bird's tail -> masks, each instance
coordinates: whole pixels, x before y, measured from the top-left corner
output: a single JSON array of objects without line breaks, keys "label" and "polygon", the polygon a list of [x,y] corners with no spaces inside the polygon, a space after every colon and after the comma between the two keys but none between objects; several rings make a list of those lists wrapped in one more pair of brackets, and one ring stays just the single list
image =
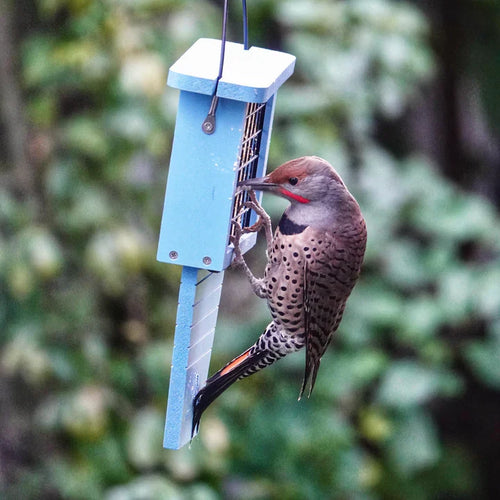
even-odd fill
[{"label": "bird's tail", "polygon": [[206,384],[197,394],[193,402],[192,436],[197,431],[202,414],[211,403],[231,385],[238,380],[246,377],[270,365],[290,352],[295,351],[303,346],[288,336],[283,335],[279,326],[271,322],[255,344],[234,359],[207,380]]}]

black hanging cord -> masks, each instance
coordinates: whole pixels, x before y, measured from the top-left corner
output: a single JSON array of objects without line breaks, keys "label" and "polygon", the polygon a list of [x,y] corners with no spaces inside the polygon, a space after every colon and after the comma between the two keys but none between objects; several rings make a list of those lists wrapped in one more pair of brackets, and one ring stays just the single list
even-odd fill
[{"label": "black hanging cord", "polygon": [[[228,15],[228,0],[224,0],[223,18],[221,42],[221,46],[218,75],[215,82],[215,86],[210,107],[207,115],[202,125],[202,130],[207,134],[213,134],[215,131],[216,122],[215,115],[218,103],[217,89],[219,81],[222,76],[224,63]],[[244,49],[248,51],[248,21],[246,0],[242,0],[243,22],[243,29]]]},{"label": "black hanging cord", "polygon": [[209,135],[214,133],[216,124],[215,115],[218,103],[217,89],[219,81],[222,76],[224,63],[225,51],[226,37],[228,14],[228,0],[224,0],[223,19],[222,29],[221,46],[219,65],[219,71],[215,83],[214,91],[211,104],[207,115],[202,125],[202,131]]},{"label": "black hanging cord", "polygon": [[248,24],[247,9],[246,0],[242,0],[243,21],[243,33],[244,45],[244,49],[247,50],[249,49],[248,42]]}]

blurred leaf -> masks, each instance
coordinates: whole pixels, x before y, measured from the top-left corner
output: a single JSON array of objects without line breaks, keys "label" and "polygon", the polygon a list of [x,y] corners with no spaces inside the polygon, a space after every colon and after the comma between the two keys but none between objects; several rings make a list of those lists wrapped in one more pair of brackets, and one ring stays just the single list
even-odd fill
[{"label": "blurred leaf", "polygon": [[169,368],[171,365],[172,349],[172,345],[170,342],[162,341],[152,342],[145,345],[143,350],[139,358],[139,362],[142,369],[146,375],[150,385],[155,394],[164,397],[165,391],[165,382],[168,378],[169,374]]},{"label": "blurred leaf", "polygon": [[149,116],[145,113],[143,108],[135,107],[128,108],[114,111],[108,118],[108,127],[111,131],[124,138],[134,143],[144,142],[152,132],[152,124]]},{"label": "blurred leaf", "polygon": [[452,324],[456,324],[464,320],[465,317],[473,311],[473,299],[471,291],[475,289],[474,284],[474,276],[473,272],[470,268],[460,267],[452,267],[450,266],[439,283],[438,298],[440,307],[447,320]]},{"label": "blurred leaf", "polygon": [[129,460],[134,466],[140,469],[149,470],[153,468],[160,462],[163,449],[161,445],[163,440],[164,415],[152,408],[144,408],[138,412],[130,426],[127,447],[127,452]]},{"label": "blurred leaf", "polygon": [[113,213],[112,210],[112,200],[103,191],[96,187],[81,185],[73,189],[73,201],[67,212],[58,214],[62,226],[70,230],[80,232],[88,229],[106,226],[111,222]]},{"label": "blurred leaf", "polygon": [[[352,396],[353,392],[362,389],[380,375],[386,367],[387,359],[383,353],[372,350],[353,353],[343,352],[336,353],[332,355],[326,355],[322,364],[322,370],[318,377],[316,391],[321,395],[325,395],[329,400],[331,397],[340,398]],[[327,376],[323,378],[323,372],[327,372]]]},{"label": "blurred leaf", "polygon": [[496,317],[500,309],[500,263],[496,263],[495,267],[489,266],[478,273],[477,279],[477,283],[475,287],[476,291],[474,295],[474,300],[477,304],[477,308],[485,317]]},{"label": "blurred leaf", "polygon": [[440,325],[444,319],[437,303],[432,297],[423,295],[416,298],[410,303],[405,304],[404,312],[401,316],[401,323],[400,337],[409,339],[412,342],[419,344],[425,340],[435,335]]},{"label": "blurred leaf", "polygon": [[19,376],[34,386],[42,386],[47,380],[51,374],[51,361],[48,354],[39,344],[37,332],[40,329],[35,324],[21,326],[12,332],[13,337],[11,341],[5,344],[0,354],[0,366],[1,370],[5,375],[13,377]]},{"label": "blurred leaf", "polygon": [[24,78],[28,87],[33,87],[39,85],[45,85],[51,82],[54,76],[54,69],[51,63],[50,53],[52,49],[54,42],[53,38],[48,35],[36,35],[29,38],[25,43],[23,53],[24,63],[23,68]]},{"label": "blurred leaf", "polygon": [[104,130],[96,118],[81,116],[68,121],[63,131],[63,145],[93,160],[104,160],[107,156],[109,147]]},{"label": "blurred leaf", "polygon": [[377,442],[386,440],[393,432],[393,425],[391,421],[383,412],[376,408],[367,408],[362,410],[360,417],[360,431],[364,437],[371,441]]},{"label": "blurred leaf", "polygon": [[[392,407],[401,409],[416,406],[426,402],[432,398],[438,396],[443,389],[455,387],[453,378],[450,379],[450,375],[434,369],[426,367],[414,361],[408,360],[394,361],[384,375],[377,393],[377,400],[381,403]],[[450,383],[454,385],[449,386]]]},{"label": "blurred leaf", "polygon": [[432,466],[439,460],[441,452],[436,431],[432,422],[428,415],[420,411],[414,411],[410,414],[405,414],[398,423],[387,445],[387,451],[397,471],[404,476],[408,477],[422,469]]},{"label": "blurred leaf", "polygon": [[472,342],[465,348],[464,353],[466,359],[477,377],[489,386],[495,389],[500,389],[500,339],[492,339],[485,341],[476,341]]},{"label": "blurred leaf", "polygon": [[63,461],[62,459],[56,458],[47,464],[49,478],[52,482],[51,486],[56,487],[63,497],[70,498],[81,499],[86,498],[93,499],[102,498],[102,487],[99,476],[99,472],[88,461],[78,462]]},{"label": "blurred leaf", "polygon": [[188,498],[192,500],[216,500],[220,498],[216,491],[209,486],[204,484],[196,484],[188,489],[186,493]]},{"label": "blurred leaf", "polygon": [[109,422],[109,407],[112,402],[110,393],[106,388],[91,385],[87,385],[78,389],[61,400],[61,422],[64,430],[74,437],[87,441],[93,441],[102,438],[107,429]]},{"label": "blurred leaf", "polygon": [[167,479],[159,475],[144,475],[127,484],[109,489],[103,497],[106,500],[128,500],[147,499],[170,500],[183,500],[183,496],[180,489]]},{"label": "blurred leaf", "polygon": [[162,94],[166,81],[166,68],[161,58],[155,54],[146,53],[142,54],[135,54],[127,58],[123,63],[121,73],[120,82],[124,91],[133,95],[145,95],[149,97],[158,97]]},{"label": "blurred leaf", "polygon": [[429,282],[432,278],[428,273],[423,260],[421,251],[415,242],[408,239],[402,238],[398,241],[394,241],[384,252],[384,264],[387,277],[402,289],[409,289],[421,286]]}]

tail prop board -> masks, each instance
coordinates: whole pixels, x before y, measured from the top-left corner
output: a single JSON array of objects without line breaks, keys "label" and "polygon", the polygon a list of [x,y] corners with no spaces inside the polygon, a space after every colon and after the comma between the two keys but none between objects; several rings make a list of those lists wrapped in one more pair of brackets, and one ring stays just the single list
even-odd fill
[{"label": "tail prop board", "polygon": [[224,272],[213,272],[190,267],[183,267],[179,295],[169,391],[164,439],[164,448],[179,449],[191,439],[192,410],[192,402],[196,394],[207,378],[222,286]]}]

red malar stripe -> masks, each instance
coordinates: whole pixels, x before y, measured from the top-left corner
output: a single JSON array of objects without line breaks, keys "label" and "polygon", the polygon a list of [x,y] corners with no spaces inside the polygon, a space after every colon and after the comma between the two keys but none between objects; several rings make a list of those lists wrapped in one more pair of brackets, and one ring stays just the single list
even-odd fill
[{"label": "red malar stripe", "polygon": [[291,192],[283,188],[281,188],[280,191],[282,194],[297,201],[301,203],[308,203],[311,201],[301,196]]}]

